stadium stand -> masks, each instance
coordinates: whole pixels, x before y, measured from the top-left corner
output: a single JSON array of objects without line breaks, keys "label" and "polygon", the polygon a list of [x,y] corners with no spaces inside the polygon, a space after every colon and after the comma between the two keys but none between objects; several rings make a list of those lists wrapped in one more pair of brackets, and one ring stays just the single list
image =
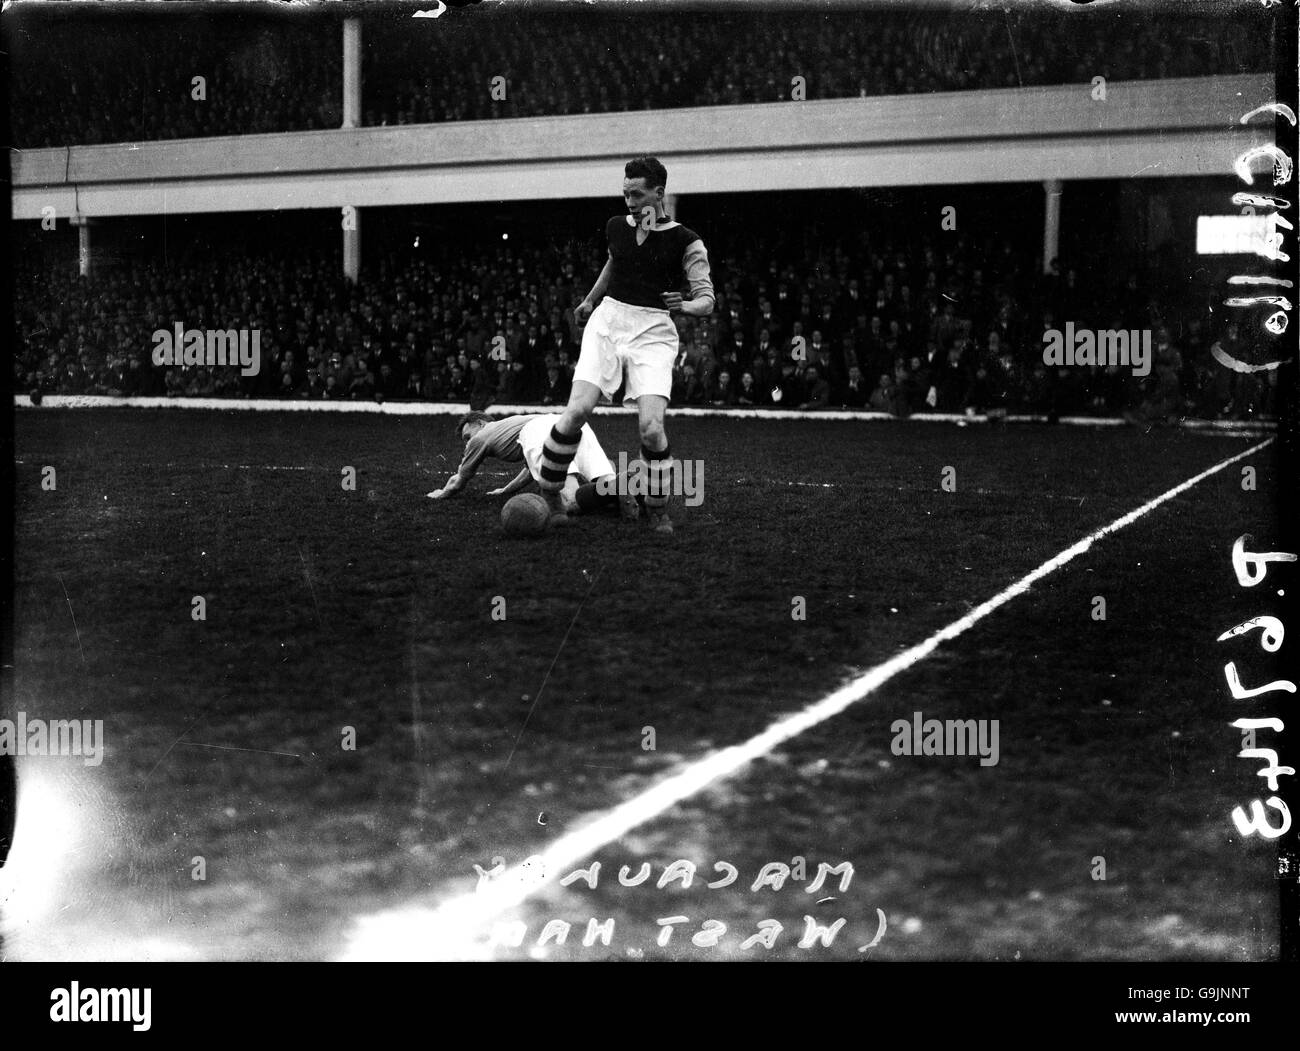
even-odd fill
[{"label": "stadium stand", "polygon": [[[1238,330],[1211,320],[1205,302],[1167,289],[1157,258],[1082,284],[1068,259],[1043,276],[1030,254],[975,240],[853,238],[801,244],[791,228],[751,230],[714,263],[719,310],[704,321],[684,321],[674,397],[679,404],[878,409],[900,415],[923,411],[1243,418],[1272,412],[1274,375],[1241,377],[1213,365],[1209,342],[1240,343]],[[19,391],[184,396],[413,399],[553,405],[563,403],[580,338],[570,310],[602,264],[589,245],[526,238],[494,251],[449,245],[367,260],[356,287],[342,279],[336,251],[225,248],[180,259],[133,253],[80,279],[67,259],[23,250],[21,230],[14,249],[18,339],[13,378]],[[706,11],[653,21],[616,11],[482,11],[419,23],[390,13],[362,17],[362,123],[374,126],[768,102],[788,98],[792,76],[806,77],[809,99],[879,96],[1268,70],[1272,54],[1252,10],[1233,20],[1176,17],[1134,9],[1090,15],[1089,32],[1065,32],[1062,19],[1039,11],[816,13]],[[339,126],[342,65],[338,19],[105,16],[95,32],[59,33],[59,18],[40,15],[13,35],[13,139],[22,148],[320,129]],[[1152,329],[1157,347],[1150,376],[1135,377],[1116,369],[1054,370],[1042,365],[1040,334],[1064,317],[1099,328]],[[261,329],[263,368],[255,378],[233,369],[159,369],[149,360],[150,334],[183,316],[201,327]],[[507,97],[494,101],[485,88],[495,75],[506,78]],[[790,340],[801,334],[810,348],[806,360],[793,359]],[[499,334],[506,354],[489,350]]]},{"label": "stadium stand", "polygon": [[[61,33],[57,20],[40,31],[12,34],[11,97],[23,100],[11,110],[11,134],[14,145],[25,148],[188,138],[339,127],[342,64],[338,25],[297,23],[263,25],[177,16],[166,20],[111,18],[89,33],[80,20],[73,31]],[[200,100],[194,77],[204,77]]]},{"label": "stadium stand", "polygon": [[[370,16],[363,19],[363,124],[388,125],[767,102],[790,98],[792,77],[804,76],[809,100],[1089,82],[1093,77],[1139,79],[1265,71],[1271,55],[1251,11],[1232,21],[1178,17],[1173,33],[1168,17],[1140,9],[1106,14],[1086,33],[1037,11],[824,14],[692,12],[677,18],[646,20],[618,13],[477,11],[474,17],[413,23],[409,17]],[[319,129],[340,126],[341,61],[338,22],[311,23],[289,19],[224,21],[186,16],[158,18],[106,17],[96,33],[60,33],[58,20],[34,20],[14,38],[11,94],[24,100],[12,116],[13,142],[25,148]],[[493,100],[487,86],[497,75],[506,79],[506,98]],[[204,76],[203,100],[195,99],[195,76]]]},{"label": "stadium stand", "polygon": [[[1272,413],[1275,376],[1239,376],[1214,364],[1208,342],[1220,339],[1230,354],[1242,340],[1236,326],[1211,324],[1203,305],[1145,274],[1119,271],[1085,288],[1068,262],[1041,276],[1028,256],[1007,251],[1000,241],[962,237],[953,248],[919,235],[897,243],[850,234],[810,247],[800,238],[754,229],[714,266],[719,308],[709,319],[679,321],[683,338],[674,398],[679,404],[870,408],[905,415],[918,411],[1119,415],[1142,419],[1251,418]],[[536,238],[487,249],[447,240],[418,252],[391,253],[365,268],[355,289],[339,276],[338,254],[306,247],[296,252],[230,249],[178,257],[134,259],[81,278],[69,261],[42,264],[17,245],[16,318],[15,388],[44,393],[456,401],[480,408],[492,404],[562,404],[580,340],[571,309],[595,278],[602,259],[579,241],[562,245]],[[1050,369],[1042,364],[1042,331],[1064,316],[1094,328],[1152,329],[1155,357],[1149,376],[1135,377],[1126,368]],[[260,374],[242,378],[236,368],[156,368],[151,361],[151,333],[180,319],[199,328],[253,328],[262,331]],[[807,343],[803,360],[794,360],[791,341],[801,334]],[[504,352],[493,352],[496,335],[504,338]]]}]

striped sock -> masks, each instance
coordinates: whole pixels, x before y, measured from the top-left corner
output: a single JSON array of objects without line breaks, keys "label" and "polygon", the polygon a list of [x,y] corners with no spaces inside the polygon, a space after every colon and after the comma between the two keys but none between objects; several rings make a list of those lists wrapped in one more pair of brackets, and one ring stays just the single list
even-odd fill
[{"label": "striped sock", "polygon": [[670,449],[667,445],[662,451],[651,451],[643,445],[641,451],[648,468],[648,481],[645,505],[648,510],[660,510],[665,509],[672,491],[672,475],[674,464]]},{"label": "striped sock", "polygon": [[544,443],[541,464],[541,477],[538,484],[545,493],[559,493],[567,479],[568,469],[574,458],[581,438],[581,434],[567,435],[561,432],[557,423],[552,429]]}]

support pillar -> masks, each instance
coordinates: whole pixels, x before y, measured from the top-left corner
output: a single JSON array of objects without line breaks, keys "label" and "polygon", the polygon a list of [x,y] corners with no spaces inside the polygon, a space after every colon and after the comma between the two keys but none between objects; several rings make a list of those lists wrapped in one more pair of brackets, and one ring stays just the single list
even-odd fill
[{"label": "support pillar", "polygon": [[74,215],[69,218],[70,224],[78,228],[78,259],[79,273],[81,277],[88,277],[92,273],[94,260],[91,227],[92,220],[87,217],[79,215]]},{"label": "support pillar", "polygon": [[361,258],[361,209],[354,206],[347,206],[344,211],[343,230],[343,266],[344,274],[348,281],[354,283],[358,280]]},{"label": "support pillar", "polygon": [[343,23],[343,92],[342,107],[343,117],[342,128],[352,128],[359,127],[361,122],[362,65],[361,60],[362,34],[360,20],[354,17],[345,19]]},{"label": "support pillar", "polygon": [[[343,97],[342,102],[343,128],[355,128],[361,126],[362,64],[362,33],[360,19],[353,17],[343,21]],[[361,210],[353,205],[345,208],[342,227],[343,245],[343,271],[347,280],[354,283],[358,280],[361,260]]]},{"label": "support pillar", "polygon": [[1061,215],[1061,201],[1063,185],[1061,180],[1044,180],[1045,202],[1042,262],[1042,273],[1050,272],[1051,261],[1059,256],[1060,225]]}]

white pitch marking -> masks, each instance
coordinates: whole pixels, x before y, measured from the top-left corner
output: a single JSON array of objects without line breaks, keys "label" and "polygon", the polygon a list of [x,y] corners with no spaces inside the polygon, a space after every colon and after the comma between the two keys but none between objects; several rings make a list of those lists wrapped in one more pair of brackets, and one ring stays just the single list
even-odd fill
[{"label": "white pitch marking", "polygon": [[[49,408],[160,408],[205,411],[312,412],[378,413],[384,415],[461,415],[466,407],[460,403],[336,401],[317,401],[266,399],[233,400],[216,398],[116,397],[90,395],[48,395],[42,403]],[[814,420],[898,421],[904,418],[872,410],[819,410],[731,408],[684,406],[673,410],[676,417],[720,417],[751,420],[797,419]],[[1254,434],[1264,430],[1277,430],[1277,421],[1183,420],[1178,423],[1180,429]],[[988,416],[925,412],[911,414],[905,420],[941,423],[991,424]],[[1126,427],[1126,421],[1116,417],[1085,417],[1063,416],[1057,422],[1065,426]],[[496,404],[491,407],[495,416],[548,413],[541,406]],[[598,406],[595,413],[602,416],[635,416],[636,407]],[[1046,415],[1008,415],[1002,418],[1007,423],[1048,423]],[[15,408],[33,409],[28,395],[14,395]]]},{"label": "white pitch marking", "polygon": [[566,874],[572,866],[685,799],[814,726],[832,718],[964,632],[1046,576],[1088,550],[1098,540],[1129,525],[1162,504],[1232,464],[1262,450],[1276,439],[1270,438],[1185,481],[1083,538],[922,642],[863,673],[823,699],[779,721],[747,741],[709,754],[559,839],[525,863],[512,868],[477,891],[454,897],[436,909],[413,905],[358,918],[340,958],[346,960],[426,960],[490,958],[491,950],[480,935],[483,926]]},{"label": "white pitch marking", "polygon": [[295,471],[307,471],[313,469],[306,466],[251,465],[245,464],[236,464],[234,465],[224,464],[220,466],[224,469],[259,470],[267,470],[274,471],[278,470]]},{"label": "white pitch marking", "polygon": [[[802,487],[826,488],[849,487],[847,483],[823,483],[785,480],[779,479],[758,479],[761,483],[768,484]],[[1008,496],[1022,498],[1027,494],[1011,491],[1002,491],[982,488],[967,490],[967,492],[976,495]],[[1047,500],[1059,499],[1081,503],[1087,498],[1076,495],[1066,494],[1040,493],[1040,497]],[[938,493],[942,491],[937,487],[919,487],[895,486],[893,491],[904,492],[919,492]],[[735,484],[746,484],[751,480],[743,479],[735,479]],[[855,487],[861,491],[861,486]]]}]

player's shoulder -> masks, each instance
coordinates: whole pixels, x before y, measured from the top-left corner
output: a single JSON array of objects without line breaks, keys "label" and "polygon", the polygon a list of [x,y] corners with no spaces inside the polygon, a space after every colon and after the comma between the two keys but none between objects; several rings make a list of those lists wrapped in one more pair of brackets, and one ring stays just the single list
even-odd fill
[{"label": "player's shoulder", "polygon": [[689,245],[697,241],[702,241],[702,237],[697,231],[690,227],[679,224],[677,228],[677,235],[684,246]]},{"label": "player's shoulder", "polygon": [[490,420],[470,438],[470,444],[474,444],[476,440],[484,444],[490,442],[497,434],[509,428],[512,417],[508,416]]},{"label": "player's shoulder", "polygon": [[[516,432],[524,427],[535,417],[530,414],[512,414],[496,420],[491,426],[491,432],[493,436],[506,435]],[[482,433],[487,432],[490,428],[485,428]]]}]

